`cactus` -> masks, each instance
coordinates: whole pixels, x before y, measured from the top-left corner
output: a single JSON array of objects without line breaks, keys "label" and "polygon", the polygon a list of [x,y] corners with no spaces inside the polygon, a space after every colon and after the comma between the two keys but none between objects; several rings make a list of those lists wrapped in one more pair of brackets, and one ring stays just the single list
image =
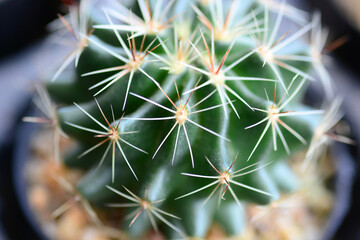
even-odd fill
[{"label": "cactus", "polygon": [[[150,228],[159,229],[170,238],[186,237],[204,238],[212,222],[218,222],[229,236],[240,236],[246,226],[244,206],[249,202],[264,205],[276,200],[285,192],[295,191],[297,187],[296,177],[286,161],[293,153],[306,147],[321,119],[323,111],[314,109],[301,103],[310,80],[315,80],[310,71],[314,65],[326,79],[322,81],[329,97],[334,95],[325,66],[314,60],[314,49],[321,52],[321,41],[313,37],[315,48],[303,38],[311,31],[319,30],[318,21],[307,23],[305,13],[284,3],[273,1],[221,1],[146,1],[103,1],[99,6],[88,0],[82,0],[79,5],[70,7],[70,15],[58,18],[74,38],[74,49],[55,72],[46,81],[47,90],[54,101],[60,106],[52,116],[57,129],[76,141],[76,146],[62,157],[66,167],[83,169],[86,175],[77,183],[77,193],[87,202],[99,207],[125,208],[130,217],[122,219],[121,227],[131,237],[141,236]],[[287,16],[303,25],[285,35],[280,27]]]}]

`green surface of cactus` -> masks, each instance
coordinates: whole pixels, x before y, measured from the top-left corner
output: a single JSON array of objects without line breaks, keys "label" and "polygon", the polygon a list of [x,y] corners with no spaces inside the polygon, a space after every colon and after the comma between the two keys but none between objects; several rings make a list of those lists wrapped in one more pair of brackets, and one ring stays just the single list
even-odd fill
[{"label": "green surface of cactus", "polygon": [[121,228],[134,237],[142,236],[150,227],[159,228],[171,238],[188,237],[201,238],[205,236],[213,222],[217,222],[229,236],[240,236],[245,227],[245,207],[248,202],[263,205],[277,199],[282,193],[297,190],[297,180],[286,162],[293,153],[306,147],[320,118],[322,111],[313,109],[303,104],[304,92],[312,78],[309,73],[311,67],[310,48],[304,37],[312,28],[312,24],[308,23],[283,32],[283,19],[288,18],[286,4],[282,2],[285,10],[275,11],[270,7],[254,1],[152,1],[105,1],[95,7],[91,1],[83,0],[71,14],[75,14],[75,22],[71,22],[79,44],[70,59],[76,61],[57,72],[56,79],[47,81],[47,88],[51,96],[62,105],[56,112],[61,129],[76,142],[76,146],[63,157],[67,167],[84,169],[86,173],[77,186],[81,195],[91,203],[100,207],[110,204],[119,207],[128,207],[125,211],[133,216],[123,220]]}]

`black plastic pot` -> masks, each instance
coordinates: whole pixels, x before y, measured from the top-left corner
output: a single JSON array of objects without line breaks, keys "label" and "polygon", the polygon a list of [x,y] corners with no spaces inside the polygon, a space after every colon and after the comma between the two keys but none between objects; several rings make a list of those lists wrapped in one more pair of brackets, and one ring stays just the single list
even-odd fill
[{"label": "black plastic pot", "polygon": [[35,125],[30,123],[22,123],[18,126],[15,141],[16,149],[14,153],[13,166],[12,172],[14,189],[17,197],[17,201],[18,205],[25,216],[26,224],[33,229],[33,235],[30,239],[47,239],[38,222],[36,218],[34,210],[32,209],[28,200],[27,190],[28,186],[25,177],[25,167],[30,155],[30,142],[34,133],[35,133],[38,128],[39,127]]},{"label": "black plastic pot", "polygon": [[41,37],[45,32],[45,27],[48,22],[55,18],[58,11],[59,0],[2,0],[0,3],[0,28],[2,32],[0,39],[0,148],[0,240],[13,239],[36,239],[33,233],[34,229],[27,224],[28,222],[18,204],[12,179],[12,162],[14,149],[16,149],[14,142],[15,131],[18,126],[17,122],[20,121],[24,109],[28,109],[28,105],[31,101],[30,95],[26,91],[26,87],[31,81],[34,71],[29,63],[34,60],[28,49],[20,54],[9,56],[8,55],[17,52]]},{"label": "black plastic pot", "polygon": [[[1,184],[0,182],[1,196],[0,201],[1,205],[0,212],[0,227],[3,232],[4,237],[0,235],[0,239],[25,239],[23,240],[32,239],[45,239],[41,230],[36,222],[34,214],[29,206],[28,199],[26,193],[26,184],[24,172],[24,165],[29,157],[29,144],[31,139],[31,135],[36,129],[34,125],[33,126],[19,122],[13,130],[15,133],[13,137],[13,141],[9,144],[1,146],[0,151],[2,158],[0,168]],[[30,104],[27,103],[26,111],[28,111]],[[28,96],[28,103],[32,101]],[[19,113],[22,117],[25,113]],[[21,121],[20,116],[17,121]]]}]

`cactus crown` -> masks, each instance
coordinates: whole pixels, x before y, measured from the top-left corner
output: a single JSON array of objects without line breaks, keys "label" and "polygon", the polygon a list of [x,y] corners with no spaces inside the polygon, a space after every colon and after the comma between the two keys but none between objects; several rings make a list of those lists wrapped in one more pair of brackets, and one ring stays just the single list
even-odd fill
[{"label": "cactus crown", "polygon": [[[305,13],[282,2],[272,1],[221,1],[157,1],[147,0],[119,1],[111,0],[96,4],[89,0],[82,0],[78,6],[71,6],[69,15],[59,19],[75,40],[74,49],[47,83],[48,93],[61,105],[52,116],[56,121],[56,126],[77,142],[76,147],[63,156],[65,166],[83,169],[86,173],[76,187],[82,198],[97,206],[136,208],[135,212],[129,211],[130,217],[123,219],[124,229],[132,237],[140,236],[151,226],[157,231],[159,227],[170,237],[204,237],[213,221],[217,221],[231,237],[240,235],[245,224],[243,205],[247,203],[268,204],[280,197],[281,193],[294,191],[297,186],[294,175],[285,161],[294,152],[305,147],[319,124],[323,111],[311,109],[301,103],[308,81],[315,79],[309,73],[312,68],[326,70],[319,60],[314,60],[314,48],[320,52],[319,39],[314,46],[303,38],[311,31],[319,38],[318,19],[308,24]],[[281,27],[284,18],[295,19],[301,26],[284,34]],[[329,96],[332,92],[330,78],[323,74],[319,76]]]}]

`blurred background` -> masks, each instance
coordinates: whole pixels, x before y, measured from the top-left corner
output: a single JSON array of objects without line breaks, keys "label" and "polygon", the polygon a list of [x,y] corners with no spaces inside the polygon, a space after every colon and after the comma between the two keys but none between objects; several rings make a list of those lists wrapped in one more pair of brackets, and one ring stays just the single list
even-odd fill
[{"label": "blurred background", "polygon": [[[47,37],[47,24],[56,18],[58,13],[63,11],[64,7],[60,0],[0,0],[0,27],[1,31],[0,42],[0,196],[0,239],[38,239],[36,233],[29,224],[19,204],[14,187],[13,167],[12,160],[15,150],[15,142],[18,131],[17,127],[31,103],[31,91],[34,83],[40,79],[44,69],[49,68],[49,63],[56,64],[61,57],[61,48],[49,47],[49,41]],[[346,43],[332,52],[331,54],[335,60],[329,68],[336,85],[338,94],[344,97],[343,108],[345,115],[345,119],[351,127],[351,137],[359,143],[360,137],[360,43],[360,0],[294,0],[287,2],[307,11],[312,12],[319,10],[321,14],[323,25],[329,27],[330,31],[329,39],[335,40],[341,38],[346,39]],[[337,197],[339,200],[335,209],[337,215],[328,226],[328,239],[360,239],[360,217],[359,204],[360,198],[359,150],[358,146],[334,146],[343,150],[338,153],[339,180],[336,186]],[[315,92],[317,86],[313,86]]]}]

